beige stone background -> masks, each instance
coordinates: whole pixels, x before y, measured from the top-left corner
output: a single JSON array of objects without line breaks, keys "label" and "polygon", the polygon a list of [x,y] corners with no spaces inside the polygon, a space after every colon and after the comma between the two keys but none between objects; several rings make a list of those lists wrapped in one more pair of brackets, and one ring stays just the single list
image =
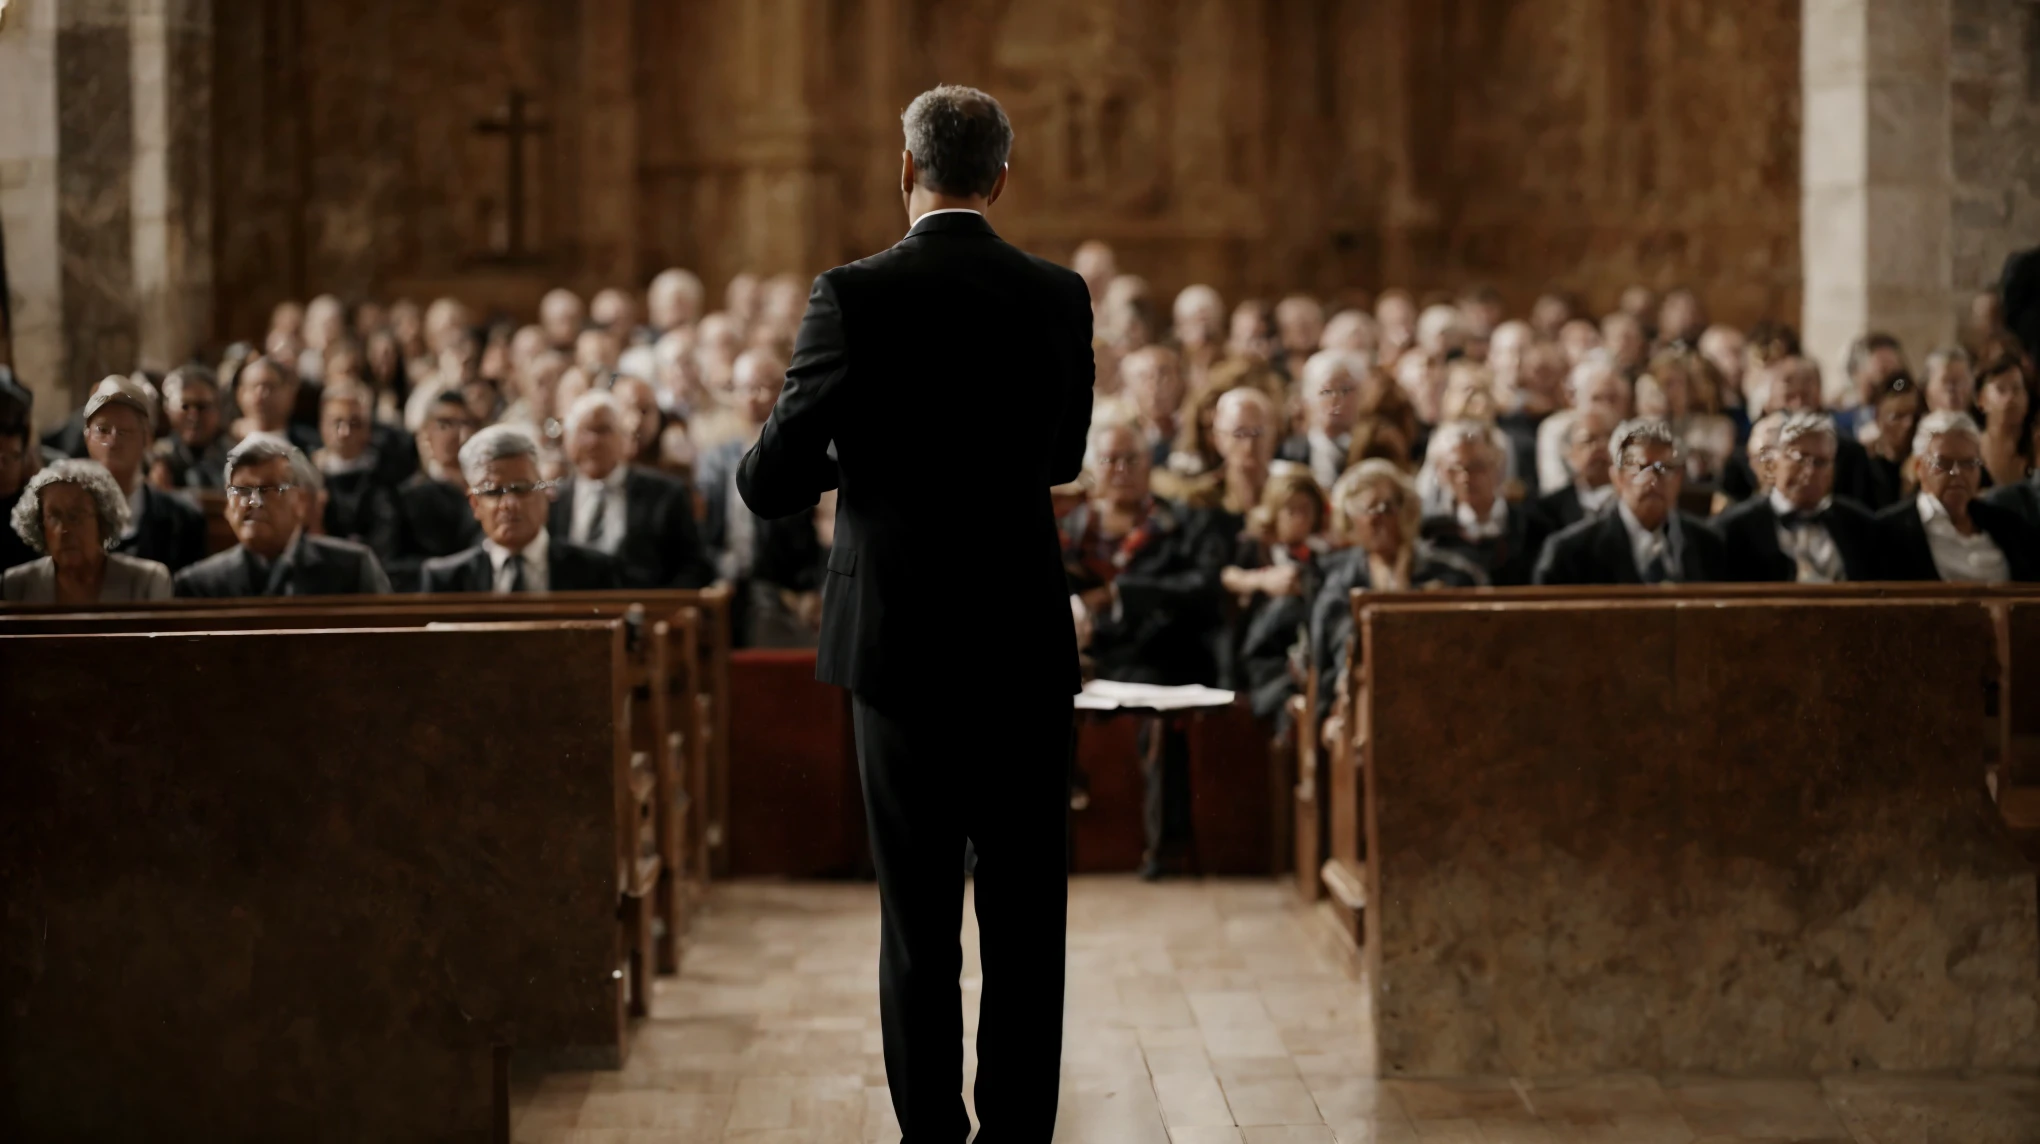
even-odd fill
[{"label": "beige stone background", "polygon": [[[256,335],[274,301],[330,289],[347,297],[452,291],[493,306],[527,308],[547,285],[640,284],[667,264],[696,268],[716,292],[739,269],[807,274],[884,247],[900,235],[898,111],[932,82],[974,82],[1003,99],[1018,125],[1013,188],[994,219],[1008,237],[1052,258],[1099,236],[1164,293],[1207,280],[1233,298],[1293,289],[1498,287],[1515,307],[1553,284],[1606,308],[1624,283],[1696,286],[1720,318],[1794,320],[1826,359],[1866,325],[1887,325],[1918,346],[1947,338],[1961,303],[2015,247],[2040,241],[2040,4],[2027,0],[685,0],[11,0],[0,34],[0,189],[17,371],[42,393],[41,419],[59,417],[99,375]],[[506,258],[506,144],[477,128],[517,89],[544,125],[524,163],[526,252]]]}]

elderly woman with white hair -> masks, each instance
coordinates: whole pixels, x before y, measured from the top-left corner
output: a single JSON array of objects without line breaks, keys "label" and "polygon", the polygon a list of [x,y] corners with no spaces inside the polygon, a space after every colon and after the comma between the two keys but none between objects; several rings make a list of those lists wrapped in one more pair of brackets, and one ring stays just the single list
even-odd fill
[{"label": "elderly woman with white hair", "polygon": [[1313,354],[1303,365],[1297,391],[1306,411],[1305,429],[1285,440],[1278,453],[1280,459],[1307,465],[1321,486],[1330,487],[1346,467],[1354,427],[1361,413],[1364,386],[1371,370],[1368,356],[1354,351],[1329,349]]},{"label": "elderly woman with white hair", "polygon": [[170,573],[164,564],[112,552],[131,516],[128,500],[110,474],[96,462],[65,459],[45,468],[28,481],[11,515],[11,527],[40,558],[7,570],[0,578],[0,599],[12,603],[51,603],[70,604],[169,598],[171,594]]},{"label": "elderly woman with white hair", "polygon": [[1989,582],[2040,580],[2040,533],[2013,510],[1977,499],[1983,468],[1981,430],[1966,413],[1936,410],[1921,419],[1913,440],[1913,456],[1919,487],[1916,497],[1890,506],[1876,517],[1884,579],[1912,581]]},{"label": "elderly woman with white hair", "polygon": [[[1486,586],[1489,581],[1481,569],[1459,555],[1435,547],[1421,537],[1422,504],[1412,478],[1390,461],[1370,458],[1341,475],[1330,494],[1334,538],[1352,545],[1329,556],[1323,564],[1323,579],[1312,606],[1310,626],[1311,651],[1323,681],[1332,681],[1352,628],[1349,594],[1355,589],[1377,591]],[[1320,687],[1320,716],[1328,713],[1336,688]]]},{"label": "elderly woman with white hair", "polygon": [[1423,470],[1435,480],[1439,495],[1435,508],[1428,497],[1424,498],[1428,514],[1420,527],[1425,540],[1480,567],[1490,581],[1499,585],[1527,585],[1548,528],[1542,517],[1525,507],[1510,502],[1502,491],[1508,475],[1504,439],[1488,424],[1473,420],[1455,420],[1441,425],[1430,441]]}]

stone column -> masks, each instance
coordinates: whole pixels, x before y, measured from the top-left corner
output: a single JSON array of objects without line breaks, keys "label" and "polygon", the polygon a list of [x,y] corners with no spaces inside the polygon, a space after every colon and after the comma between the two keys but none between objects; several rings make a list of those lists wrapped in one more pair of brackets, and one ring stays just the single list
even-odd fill
[{"label": "stone column", "polygon": [[209,337],[213,306],[211,82],[211,0],[134,0],[131,40],[133,91],[132,255],[140,366],[164,370],[185,362]]},{"label": "stone column", "polygon": [[1802,252],[1804,280],[1803,343],[1823,364],[1831,401],[1856,402],[1845,374],[1845,353],[1851,338],[1874,329],[1899,337],[1916,365],[1928,350],[1952,337],[1950,231],[1952,194],[1949,118],[1950,0],[1803,0]]},{"label": "stone column", "polygon": [[13,0],[0,29],[0,106],[8,110],[0,116],[0,232],[4,232],[6,280],[11,321],[11,361],[17,376],[36,393],[38,418],[46,425],[68,407],[69,392],[61,310],[58,204],[57,54],[58,10],[53,0]]}]

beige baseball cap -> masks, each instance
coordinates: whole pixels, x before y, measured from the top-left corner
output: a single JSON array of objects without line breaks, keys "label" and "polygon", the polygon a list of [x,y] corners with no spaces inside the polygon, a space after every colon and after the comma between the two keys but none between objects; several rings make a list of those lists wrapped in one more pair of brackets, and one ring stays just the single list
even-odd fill
[{"label": "beige baseball cap", "polygon": [[95,387],[84,408],[84,416],[87,421],[100,409],[109,404],[125,404],[135,409],[152,429],[156,419],[156,400],[151,388],[125,375],[108,375]]}]

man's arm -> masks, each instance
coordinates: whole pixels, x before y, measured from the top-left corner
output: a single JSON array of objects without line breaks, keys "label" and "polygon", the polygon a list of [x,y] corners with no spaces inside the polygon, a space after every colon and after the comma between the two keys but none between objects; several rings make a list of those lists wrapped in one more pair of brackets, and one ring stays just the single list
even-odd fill
[{"label": "man's arm", "polygon": [[1074,290],[1064,301],[1065,325],[1068,331],[1065,353],[1069,364],[1065,382],[1068,386],[1058,424],[1049,477],[1051,487],[1072,482],[1080,476],[1091,421],[1096,368],[1092,345],[1093,321],[1088,292],[1081,279],[1071,274]]},{"label": "man's arm", "polygon": [[756,442],[737,467],[736,481],[740,496],[753,513],[770,520],[786,517],[815,508],[821,493],[837,486],[836,463],[829,453],[839,417],[840,396],[850,370],[841,312],[832,284],[825,275],[816,279],[796,340],[794,353],[782,394]]},{"label": "man's arm", "polygon": [[370,552],[364,552],[359,587],[361,594],[376,595],[385,595],[391,593],[391,584],[377,556]]}]

